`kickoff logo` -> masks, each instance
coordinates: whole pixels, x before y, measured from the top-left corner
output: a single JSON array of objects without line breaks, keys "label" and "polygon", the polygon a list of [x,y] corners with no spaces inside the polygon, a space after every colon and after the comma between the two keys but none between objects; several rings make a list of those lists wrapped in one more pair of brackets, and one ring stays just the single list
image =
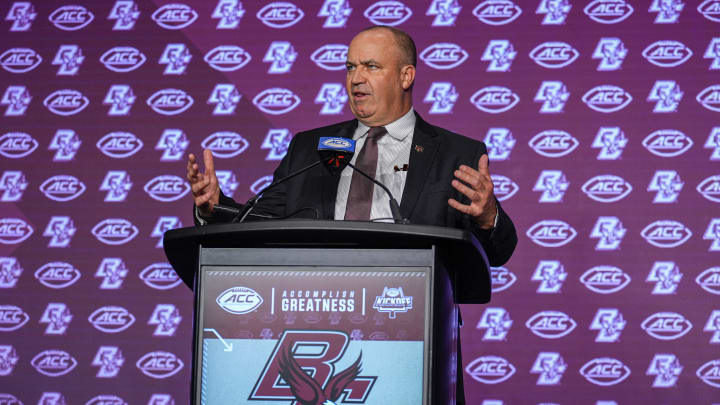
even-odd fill
[{"label": "kickoff logo", "polygon": [[49,288],[56,289],[62,289],[71,286],[80,279],[81,275],[80,271],[73,266],[72,264],[64,262],[48,262],[35,271],[34,276],[41,284]]},{"label": "kickoff logo", "polygon": [[479,90],[470,98],[470,102],[477,108],[482,111],[493,114],[498,114],[512,109],[520,100],[519,96],[510,89],[506,87],[498,86],[488,86]]},{"label": "kickoff logo", "polygon": [[574,62],[580,55],[578,51],[570,45],[564,42],[551,42],[553,41],[543,43],[532,49],[529,55],[534,62],[543,67],[550,69],[559,69],[567,66]]},{"label": "kickoff logo", "polygon": [[501,383],[507,380],[515,373],[516,369],[512,363],[501,357],[492,355],[487,355],[476,358],[466,366],[465,371],[475,380],[484,384],[496,384]]},{"label": "kickoff logo", "polygon": [[532,241],[541,246],[546,247],[559,247],[567,244],[574,239],[577,234],[577,231],[564,221],[558,220],[543,220],[536,223],[525,233]]},{"label": "kickoff logo", "polygon": [[38,141],[28,134],[21,132],[8,132],[0,137],[0,155],[10,159],[19,159],[29,155],[39,146]]},{"label": "kickoff logo", "polygon": [[189,145],[189,141],[185,133],[179,129],[165,129],[158,141],[155,147],[155,150],[164,151],[159,161],[177,161],[181,160],[186,150]]},{"label": "kickoff logo", "polygon": [[70,373],[78,364],[76,359],[67,352],[62,350],[51,349],[38,353],[31,361],[31,365],[41,374],[51,377],[58,377]]},{"label": "kickoff logo", "polygon": [[160,175],[150,180],[144,187],[144,191],[152,198],[158,201],[165,202],[170,202],[175,201],[185,196],[190,190],[190,185],[183,179],[174,175]]},{"label": "kickoff logo", "polygon": [[579,143],[577,139],[567,132],[562,130],[551,129],[543,131],[535,135],[527,144],[537,153],[543,156],[551,158],[558,158],[568,155],[578,147]]},{"label": "kickoff logo", "polygon": [[581,190],[590,198],[598,202],[609,203],[616,202],[627,196],[632,190],[632,186],[621,177],[608,174],[596,176],[590,179],[582,185]]},{"label": "kickoff logo", "polygon": [[0,201],[5,202],[17,202],[21,200],[24,192],[29,184],[25,176],[22,172],[13,170],[4,171],[0,177],[0,191],[2,191],[2,195],[0,195]]},{"label": "kickoff logo", "polygon": [[661,248],[674,248],[684,243],[692,236],[692,232],[686,226],[679,222],[674,220],[658,220],[648,225],[641,231],[641,235],[646,241],[654,246]]},{"label": "kickoff logo", "polygon": [[127,46],[117,46],[106,51],[99,59],[102,64],[109,70],[120,73],[124,73],[133,71],[139,68],[147,59],[145,55],[136,48]]},{"label": "kickoff logo", "polygon": [[246,11],[243,9],[242,4],[239,0],[219,0],[211,16],[211,18],[219,20],[215,29],[236,29],[239,25],[240,21],[245,14]]},{"label": "kickoff logo", "polygon": [[30,318],[28,314],[19,307],[12,305],[0,305],[0,331],[7,332],[18,330],[28,322]]},{"label": "kickoff logo", "polygon": [[148,265],[141,271],[138,277],[149,287],[158,290],[166,290],[171,289],[182,283],[182,281],[169,263],[163,262],[159,262]]},{"label": "kickoff logo", "polygon": [[401,24],[407,20],[413,15],[412,10],[400,1],[378,1],[366,9],[363,15],[375,25],[379,25],[396,26]]},{"label": "kickoff logo", "polygon": [[279,29],[286,28],[296,24],[298,22],[304,17],[304,12],[292,3],[288,2],[275,2],[268,4],[258,11],[256,15],[259,20],[268,27]]},{"label": "kickoff logo", "polygon": [[80,92],[76,90],[68,89],[64,89],[53,92],[44,99],[43,103],[49,110],[55,114],[65,116],[75,115],[85,109],[89,104],[89,99]]},{"label": "kickoff logo", "polygon": [[18,244],[29,238],[33,232],[32,226],[21,219],[17,218],[0,218],[0,244]]},{"label": "kickoff logo", "polygon": [[33,22],[36,18],[37,14],[32,3],[24,1],[16,1],[11,6],[5,19],[7,21],[12,21],[12,25],[10,28],[11,32],[29,31]]},{"label": "kickoff logo", "polygon": [[602,24],[613,24],[621,22],[630,16],[633,12],[634,8],[624,0],[594,0],[585,7],[584,12],[590,19]]},{"label": "kickoff logo", "polygon": [[268,114],[275,115],[281,115],[289,112],[299,105],[301,101],[299,96],[298,96],[290,90],[282,88],[269,88],[256,95],[253,99],[253,104],[262,111]]},{"label": "kickoff logo", "polygon": [[533,282],[540,282],[536,292],[541,294],[550,293],[559,293],[568,275],[564,267],[561,262],[554,260],[540,260],[531,278]]},{"label": "kickoff logo", "polygon": [[107,134],[98,140],[96,144],[97,148],[106,156],[117,159],[130,157],[139,151],[144,145],[142,141],[138,137],[131,133],[127,132],[113,132]]},{"label": "kickoff logo", "polygon": [[32,97],[25,86],[11,85],[8,87],[0,100],[0,105],[6,105],[8,106],[4,114],[6,116],[23,116],[25,113],[32,99]]},{"label": "kickoff logo", "polygon": [[114,31],[121,31],[132,30],[140,16],[140,12],[136,3],[131,0],[117,0],[110,12],[107,19],[116,21],[112,29]]},{"label": "kickoff logo", "polygon": [[129,328],[136,320],[135,316],[126,309],[119,306],[105,306],[95,310],[88,318],[89,323],[96,329],[105,333],[119,333]]},{"label": "kickoff logo", "polygon": [[234,157],[244,152],[249,146],[249,142],[242,136],[234,132],[226,131],[220,131],[214,133],[207,137],[201,142],[201,146],[205,149],[210,149],[213,154],[213,156],[221,158],[229,158]]},{"label": "kickoff logo", "polygon": [[565,313],[558,311],[542,311],[537,313],[527,320],[525,324],[528,329],[534,334],[545,339],[559,339],[571,333],[577,327],[577,322]]},{"label": "kickoff logo", "polygon": [[[435,43],[424,49],[419,56],[422,61],[432,68],[440,70],[446,70],[454,68],[460,65],[468,58],[469,54],[463,48],[456,44],[452,43]],[[343,61],[343,68],[344,66],[344,59]]]},{"label": "kickoff logo", "polygon": [[155,352],[150,352],[141,357],[136,363],[136,367],[144,374],[149,377],[156,379],[164,379],[172,376],[178,373],[183,368],[184,364],[181,359],[172,353],[163,351],[153,351]]},{"label": "kickoff logo", "polygon": [[705,198],[711,201],[716,202],[720,202],[720,175],[714,175],[709,177],[708,177],[698,184],[697,191]]},{"label": "kickoff logo", "polygon": [[109,245],[121,245],[127,243],[135,237],[139,233],[138,228],[129,221],[125,219],[117,218],[107,218],[94,226],[91,232],[100,242]]},{"label": "kickoff logo", "polygon": [[317,15],[319,17],[326,17],[322,28],[344,28],[351,14],[352,10],[347,0],[325,0]]},{"label": "kickoff logo", "polygon": [[642,144],[648,151],[657,156],[664,157],[674,157],[679,156],[686,152],[693,144],[692,139],[679,130],[671,129],[660,129],[648,135],[642,142]]},{"label": "kickoff logo", "polygon": [[708,87],[703,90],[696,96],[696,100],[704,107],[708,109],[713,111],[720,112],[720,84],[716,84]]},{"label": "kickoff logo", "polygon": [[103,101],[103,105],[109,105],[110,107],[107,114],[109,116],[126,116],[130,114],[130,110],[136,99],[136,97],[129,85],[119,85],[117,84],[110,87]]},{"label": "kickoff logo", "polygon": [[216,70],[226,72],[239,70],[250,62],[252,59],[251,55],[242,48],[234,45],[221,45],[214,48],[204,55],[204,59],[206,63]]},{"label": "kickoff logo", "polygon": [[92,22],[94,18],[93,13],[83,6],[75,5],[69,5],[67,6],[62,6],[49,15],[48,20],[59,29],[66,31],[75,31],[80,30]]},{"label": "kickoff logo", "polygon": [[651,336],[660,340],[675,340],[687,334],[692,328],[692,323],[680,314],[672,312],[657,312],[644,320],[641,325],[642,329]]},{"label": "kickoff logo", "polygon": [[493,25],[495,26],[508,24],[518,18],[522,13],[522,9],[512,1],[508,0],[486,0],[481,3],[474,9],[472,13],[479,21],[489,25]]},{"label": "kickoff logo", "polygon": [[491,178],[493,185],[494,193],[498,201],[504,201],[510,198],[516,194],[520,187],[511,179],[507,177],[502,175],[492,174]]},{"label": "kickoff logo", "polygon": [[492,161],[496,160],[501,161],[509,159],[511,153],[517,142],[517,140],[512,136],[512,132],[506,128],[489,128],[486,134],[484,141],[486,145],[489,158]]},{"label": "kickoff logo", "polygon": [[11,48],[0,55],[0,66],[7,71],[13,73],[26,73],[36,68],[43,60],[40,54],[29,48]]},{"label": "kickoff logo", "polygon": [[583,273],[580,278],[580,282],[592,291],[601,294],[611,294],[619,291],[626,287],[631,282],[631,277],[621,269],[615,266],[601,265],[592,268]]},{"label": "kickoff logo", "polygon": [[170,88],[166,88],[156,92],[147,99],[146,103],[157,113],[168,116],[181,114],[192,106],[194,99],[188,94],[182,90]]},{"label": "kickoff logo", "polygon": [[70,243],[77,230],[72,219],[67,216],[52,216],[48,223],[44,232],[43,231],[43,236],[51,238],[47,246],[50,247],[65,248],[70,246]]},{"label": "kickoff logo", "polygon": [[192,24],[198,17],[198,13],[190,7],[184,4],[173,3],[165,5],[159,8],[153,13],[151,17],[160,27],[171,30],[177,30],[182,29]]},{"label": "kickoff logo", "polygon": [[593,148],[601,149],[597,156],[597,160],[617,160],[621,158],[622,154],[628,143],[628,139],[620,127],[601,127],[600,126],[591,146]]},{"label": "kickoff logo", "polygon": [[580,374],[591,383],[600,386],[610,386],[618,384],[626,379],[631,373],[628,366],[618,359],[604,357],[602,358],[594,358],[583,365],[580,370]]},{"label": "kickoff logo", "polygon": [[651,63],[657,66],[666,68],[678,66],[687,61],[693,54],[692,50],[682,43],[674,40],[661,40],[653,43],[646,47],[642,53],[643,57]]},{"label": "kickoff logo", "polygon": [[311,55],[310,59],[319,67],[326,70],[335,71],[345,69],[345,65],[347,58],[348,46],[341,44],[326,44],[314,51]]},{"label": "kickoff logo", "polygon": [[491,267],[491,281],[492,293],[496,293],[508,289],[517,280],[517,276],[506,268],[504,267]]},{"label": "kickoff logo", "polygon": [[613,85],[600,85],[591,89],[583,95],[582,100],[588,107],[596,111],[604,113],[616,112],[625,108],[632,100],[631,95],[621,88]]}]

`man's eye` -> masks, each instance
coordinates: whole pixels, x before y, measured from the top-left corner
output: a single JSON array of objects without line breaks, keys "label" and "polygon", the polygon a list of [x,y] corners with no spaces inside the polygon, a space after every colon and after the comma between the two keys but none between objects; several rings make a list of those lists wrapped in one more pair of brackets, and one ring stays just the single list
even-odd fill
[{"label": "man's eye", "polygon": [[346,67],[347,71],[351,71],[355,69],[355,67],[351,65],[346,65]]}]

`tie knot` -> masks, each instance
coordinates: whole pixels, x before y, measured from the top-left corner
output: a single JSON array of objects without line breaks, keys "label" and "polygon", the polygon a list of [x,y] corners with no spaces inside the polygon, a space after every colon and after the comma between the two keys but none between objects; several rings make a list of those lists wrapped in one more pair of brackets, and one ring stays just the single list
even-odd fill
[{"label": "tie knot", "polygon": [[383,126],[379,126],[377,127],[371,127],[368,133],[368,137],[377,140],[386,134],[387,134],[387,130]]}]

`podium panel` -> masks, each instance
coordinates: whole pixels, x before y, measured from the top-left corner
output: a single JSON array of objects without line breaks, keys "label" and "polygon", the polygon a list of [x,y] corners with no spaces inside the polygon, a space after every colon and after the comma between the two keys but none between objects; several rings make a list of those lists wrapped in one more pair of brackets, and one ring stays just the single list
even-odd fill
[{"label": "podium panel", "polygon": [[377,404],[430,404],[431,390],[430,378],[432,338],[435,257],[433,249],[378,249],[359,251],[354,249],[240,248],[201,248],[196,291],[195,344],[194,402],[206,405],[227,404],[324,404],[327,399],[334,403]]}]

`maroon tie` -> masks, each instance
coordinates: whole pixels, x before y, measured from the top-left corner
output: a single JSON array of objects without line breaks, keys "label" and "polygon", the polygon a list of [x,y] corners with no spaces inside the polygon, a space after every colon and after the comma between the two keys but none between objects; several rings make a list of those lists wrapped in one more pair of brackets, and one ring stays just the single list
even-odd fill
[{"label": "maroon tie", "polygon": [[[374,183],[360,174],[359,172],[354,171],[352,177],[351,183],[346,206],[345,220],[369,220],[370,216],[373,196]],[[361,150],[355,163],[355,166],[373,178],[375,178],[378,156],[378,148],[377,143],[380,138],[387,134],[385,127],[372,127],[369,131],[365,142]]]}]

